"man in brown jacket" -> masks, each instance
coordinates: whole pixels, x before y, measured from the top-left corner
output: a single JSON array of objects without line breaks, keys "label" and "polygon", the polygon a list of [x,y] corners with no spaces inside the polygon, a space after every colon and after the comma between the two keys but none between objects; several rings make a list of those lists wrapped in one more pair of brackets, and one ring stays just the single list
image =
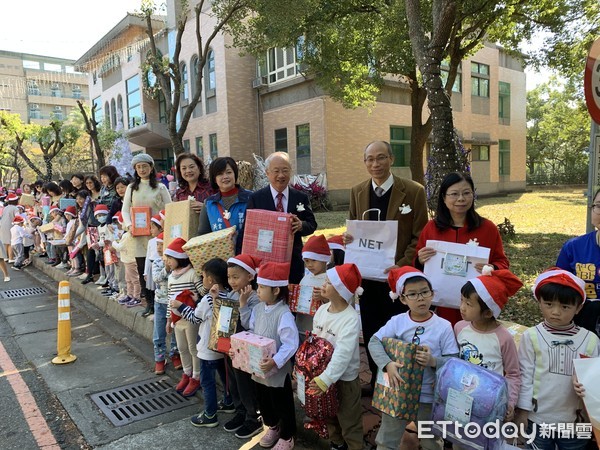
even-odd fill
[{"label": "man in brown jacket", "polygon": [[[425,192],[423,186],[413,181],[395,176],[390,172],[394,159],[390,143],[383,141],[376,141],[367,145],[364,154],[364,163],[371,178],[353,187],[351,191],[349,220],[363,220],[363,212],[373,208],[381,209],[381,220],[398,220],[397,244],[394,265],[385,270],[384,274],[393,268],[412,264],[419,235],[428,220]],[[389,296],[390,288],[386,282],[363,279],[362,285],[364,292],[360,298],[361,318],[364,341],[366,346],[371,337],[393,316],[406,311],[407,307],[399,301],[393,302]],[[375,384],[377,367],[368,353],[369,364],[372,374],[371,386]],[[364,220],[378,220],[376,210],[365,214]],[[346,241],[351,240],[351,236],[346,235]]]}]

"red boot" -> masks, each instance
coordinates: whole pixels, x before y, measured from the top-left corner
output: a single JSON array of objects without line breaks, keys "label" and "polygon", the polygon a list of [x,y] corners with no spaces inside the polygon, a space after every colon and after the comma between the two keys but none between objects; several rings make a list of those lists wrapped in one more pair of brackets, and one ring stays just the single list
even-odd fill
[{"label": "red boot", "polygon": [[188,384],[190,380],[190,376],[184,373],[183,372],[180,382],[176,385],[175,390],[179,393],[181,394],[186,389]]},{"label": "red boot", "polygon": [[190,378],[187,386],[184,391],[183,390],[182,396],[186,397],[190,397],[194,395],[198,390],[200,387],[200,379]]},{"label": "red boot", "polygon": [[163,359],[163,361],[159,361],[155,362],[155,367],[154,371],[156,375],[163,375],[165,372],[165,367],[166,363]]},{"label": "red boot", "polygon": [[179,354],[175,354],[170,358],[174,369],[178,370],[182,369],[182,364],[181,359]]}]

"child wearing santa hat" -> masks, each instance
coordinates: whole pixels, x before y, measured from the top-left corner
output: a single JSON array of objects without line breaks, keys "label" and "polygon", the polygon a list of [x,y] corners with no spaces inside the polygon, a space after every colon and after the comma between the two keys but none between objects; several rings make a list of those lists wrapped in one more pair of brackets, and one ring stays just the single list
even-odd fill
[{"label": "child wearing santa hat", "polygon": [[[388,282],[392,290],[390,297],[394,300],[399,298],[402,303],[408,306],[409,310],[393,317],[376,333],[372,337],[368,345],[369,352],[380,370],[387,373],[390,385],[394,387],[403,381],[397,370],[402,367],[399,363],[392,361],[383,347],[382,340],[387,337],[418,345],[415,359],[421,365],[425,367],[423,377],[417,421],[430,420],[432,411],[433,395],[433,387],[435,379],[433,368],[437,367],[445,358],[458,355],[458,348],[450,322],[435,315],[430,309],[434,294],[430,280],[420,270],[406,266],[391,270],[388,275]],[[404,433],[408,421],[382,413],[382,423],[375,440],[379,449],[397,449]],[[420,446],[426,450],[442,450],[441,438],[420,438]]]},{"label": "child wearing santa hat", "polygon": [[[312,297],[321,303],[325,300],[321,295],[319,288],[325,283],[327,264],[331,258],[331,253],[326,238],[322,235],[312,235],[306,242],[302,250],[302,256],[307,272],[298,285],[314,288]],[[313,327],[313,316],[309,315],[305,309],[305,313],[299,312],[296,313],[296,323],[300,337],[300,342],[303,342],[306,336],[306,331],[312,331]]]},{"label": "child wearing santa hat", "polygon": [[[48,232],[47,236],[55,241],[64,239],[66,228],[66,220],[63,216],[63,211],[56,205],[52,205],[49,212],[52,219],[53,229],[52,231]],[[66,247],[63,246],[53,245],[49,241],[48,254],[48,261],[45,263],[54,266],[60,265],[66,253]]]},{"label": "child wearing santa hat", "polygon": [[[117,239],[115,235],[115,240],[111,242],[111,246],[118,252],[120,262],[124,267],[124,278],[126,286],[125,296],[116,300],[120,304],[129,307],[134,307],[141,304],[141,287],[135,254],[135,244],[130,232],[126,231]],[[116,215],[119,229],[122,229],[124,221],[120,213]]]},{"label": "child wearing santa hat", "polygon": [[276,343],[276,354],[272,357],[264,359],[260,364],[260,369],[266,373],[275,368],[276,372],[267,378],[251,377],[255,383],[259,407],[264,423],[269,429],[261,439],[259,445],[264,448],[272,447],[276,450],[290,450],[294,448],[294,437],[296,433],[295,407],[291,379],[291,359],[298,349],[299,343],[299,336],[294,318],[287,304],[289,293],[289,281],[290,263],[266,262],[259,267],[257,277],[259,303],[253,310],[248,324],[241,323],[253,333],[273,339]]},{"label": "child wearing santa hat", "polygon": [[[234,417],[224,424],[224,429],[229,432],[235,433],[235,436],[241,439],[248,439],[261,432],[263,428],[259,418],[258,409],[258,403],[253,382],[250,374],[233,367],[231,358],[226,354],[225,360],[230,392],[233,402]],[[229,299],[239,301],[240,311],[240,320],[238,324],[238,332],[246,330],[241,323],[248,324],[252,311],[259,301],[256,291],[256,285],[255,278],[260,261],[252,256],[244,254],[240,254],[227,260],[227,272],[229,284],[232,290],[226,295]]]},{"label": "child wearing santa hat", "polygon": [[505,420],[512,421],[521,383],[521,377],[517,349],[511,334],[497,319],[500,313],[508,301],[524,284],[507,269],[493,270],[491,266],[485,266],[481,275],[467,282],[461,289],[461,296],[460,313],[463,320],[453,326],[459,347],[459,354],[460,358],[491,370],[505,377],[507,382],[509,393],[509,400]]},{"label": "child wearing santa hat", "polygon": [[23,261],[25,260],[24,249],[24,239],[27,237],[31,239],[34,237],[24,228],[25,222],[21,215],[16,215],[13,219],[13,225],[11,228],[11,246],[13,250],[13,254],[15,259],[13,267],[14,270],[20,270],[23,266]]},{"label": "child wearing santa hat", "polygon": [[528,425],[527,433],[535,432],[533,444],[542,449],[558,447],[580,450],[586,449],[590,439],[558,432],[568,424],[574,424],[579,416],[580,402],[575,388],[581,391],[581,386],[574,382],[574,368],[573,359],[599,356],[599,339],[593,332],[579,327],[573,321],[575,314],[580,311],[586,298],[585,282],[568,271],[552,267],[538,276],[532,288],[533,294],[539,305],[544,321],[524,332],[518,350],[522,381],[517,407],[515,423]]},{"label": "child wearing santa hat", "polygon": [[327,242],[331,251],[331,258],[330,262],[328,266],[331,267],[343,264],[345,256],[345,248],[342,235],[336,235],[327,239]]},{"label": "child wearing santa hat", "polygon": [[199,275],[192,266],[189,258],[183,247],[187,242],[179,237],[173,240],[164,251],[165,265],[169,271],[168,286],[169,309],[167,313],[167,330],[174,329],[183,368],[182,378],[176,386],[176,390],[186,397],[193,396],[200,387],[200,360],[197,355],[196,342],[197,344],[200,322],[191,320],[195,309],[191,308],[191,316],[185,318],[189,320],[179,320],[173,327],[171,319],[172,315],[184,316],[178,309],[182,305],[176,299],[181,292],[188,290],[194,294],[194,302],[196,303],[209,291],[203,287],[203,283]]},{"label": "child wearing santa hat", "polygon": [[310,382],[311,388],[326,392],[334,382],[338,389],[339,409],[336,417],[326,421],[332,449],[363,450],[362,410],[361,401],[361,386],[359,376],[360,363],[359,348],[360,320],[357,312],[351,305],[354,295],[362,293],[361,283],[362,278],[355,264],[343,264],[327,270],[325,282],[321,289],[322,296],[329,302],[321,306],[314,316],[313,329],[314,334],[331,342],[334,347],[334,352],[325,370]]},{"label": "child wearing santa hat", "polygon": [[152,265],[153,261],[159,258],[157,251],[157,237],[163,230],[163,223],[159,213],[151,217],[150,232],[152,237],[148,242],[147,250],[143,275],[146,282],[146,308],[142,316],[147,317],[154,314],[154,305],[155,291],[156,287],[152,275]]}]

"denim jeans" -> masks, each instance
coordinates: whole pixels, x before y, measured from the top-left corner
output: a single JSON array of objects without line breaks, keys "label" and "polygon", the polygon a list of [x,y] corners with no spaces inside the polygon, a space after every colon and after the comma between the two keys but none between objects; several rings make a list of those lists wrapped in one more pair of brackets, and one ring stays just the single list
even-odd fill
[{"label": "denim jeans", "polygon": [[[557,437],[556,427],[554,427],[554,436],[544,436],[544,429],[541,429],[538,424],[535,424],[537,429],[536,436],[533,443],[536,445],[539,450],[555,450],[556,447],[560,450],[585,450],[590,440],[591,439],[577,439],[577,435],[566,437]],[[527,434],[532,433],[534,424],[530,419],[528,422]],[[550,428],[545,429],[550,432]],[[536,447],[527,447],[531,449]]]},{"label": "denim jeans", "polygon": [[[156,362],[164,361],[165,359],[167,347],[166,342],[167,335],[166,330],[166,324],[167,304],[157,303],[155,305],[153,338],[154,350],[154,358]],[[174,332],[170,333],[170,348],[169,355],[170,357],[178,353],[177,345]]]},{"label": "denim jeans", "polygon": [[224,398],[223,400],[225,404],[232,404],[232,399],[228,392],[226,377],[224,359],[212,360],[206,360],[200,359],[200,375],[201,385],[203,392],[205,409],[204,411],[207,416],[213,416],[217,411],[217,397],[215,371],[218,372],[224,387]]}]

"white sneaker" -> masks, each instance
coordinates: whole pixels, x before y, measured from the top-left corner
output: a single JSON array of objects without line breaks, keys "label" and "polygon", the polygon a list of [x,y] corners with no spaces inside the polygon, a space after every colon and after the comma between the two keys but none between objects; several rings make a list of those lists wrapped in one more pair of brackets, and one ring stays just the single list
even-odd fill
[{"label": "white sneaker", "polygon": [[8,262],[10,264],[15,262],[15,260],[13,259],[9,259]]},{"label": "white sneaker", "polygon": [[57,266],[55,267],[58,269],[65,269],[69,267],[68,264],[67,264],[63,262],[64,263],[61,263]]},{"label": "white sneaker", "polygon": [[6,276],[5,278],[4,276],[4,282],[9,282],[11,280],[10,277]]},{"label": "white sneaker", "polygon": [[106,282],[106,278],[105,276],[101,276],[95,283],[97,285],[102,285]]},{"label": "white sneaker", "polygon": [[86,277],[87,279],[88,274],[85,272],[84,272],[76,278],[79,278],[77,279],[84,280]]}]

